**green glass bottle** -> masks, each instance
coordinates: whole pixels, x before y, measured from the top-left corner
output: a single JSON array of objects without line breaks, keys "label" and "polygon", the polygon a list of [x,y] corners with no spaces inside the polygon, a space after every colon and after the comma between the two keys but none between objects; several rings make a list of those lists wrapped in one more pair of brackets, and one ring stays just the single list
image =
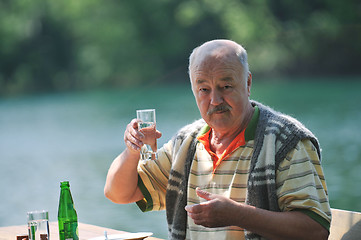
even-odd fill
[{"label": "green glass bottle", "polygon": [[78,231],[78,223],[76,210],[74,209],[74,205],[72,197],[70,190],[70,186],[68,181],[65,181],[60,184],[61,189],[60,196],[58,212],[59,237],[59,240],[79,240]]}]

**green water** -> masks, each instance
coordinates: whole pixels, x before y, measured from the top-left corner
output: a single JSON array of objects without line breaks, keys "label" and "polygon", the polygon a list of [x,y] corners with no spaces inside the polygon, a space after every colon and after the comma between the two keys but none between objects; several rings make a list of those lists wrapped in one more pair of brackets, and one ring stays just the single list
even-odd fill
[{"label": "green water", "polygon": [[[164,135],[158,142],[159,147],[175,133],[178,128],[200,117],[189,86],[180,86],[140,89],[108,90],[35,96],[0,100],[0,187],[1,191],[0,210],[0,226],[26,224],[26,211],[48,209],[50,221],[57,221],[57,212],[61,181],[69,180],[79,221],[102,226],[134,232],[141,231],[152,231],[155,236],[167,238],[167,229],[164,212],[141,213],[135,204],[119,205],[110,202],[103,196],[103,188],[108,167],[112,161],[123,148],[123,132],[129,121],[135,117],[135,110],[141,108],[155,108],[157,112],[157,127]],[[346,81],[341,79],[333,82],[311,81],[304,81],[293,83],[278,81],[253,83],[252,98],[299,119],[319,138],[323,152],[323,167],[326,175],[331,205],[334,208],[361,211],[360,191],[361,175],[361,94],[361,81]]]}]

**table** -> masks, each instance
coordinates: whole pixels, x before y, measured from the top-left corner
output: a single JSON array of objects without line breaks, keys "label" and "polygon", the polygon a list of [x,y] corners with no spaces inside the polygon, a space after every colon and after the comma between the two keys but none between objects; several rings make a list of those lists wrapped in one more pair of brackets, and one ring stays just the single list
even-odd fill
[{"label": "table", "polygon": [[[85,240],[96,237],[104,236],[104,231],[107,231],[108,235],[113,234],[117,234],[126,233],[126,232],[108,228],[82,223],[78,223],[79,236],[79,240]],[[19,226],[14,226],[0,227],[0,240],[16,240],[16,235],[26,235],[28,234],[26,225],[21,225]],[[56,222],[49,222],[50,234],[50,240],[59,240],[58,223]],[[145,240],[161,240],[161,239],[153,237],[149,237]]]}]

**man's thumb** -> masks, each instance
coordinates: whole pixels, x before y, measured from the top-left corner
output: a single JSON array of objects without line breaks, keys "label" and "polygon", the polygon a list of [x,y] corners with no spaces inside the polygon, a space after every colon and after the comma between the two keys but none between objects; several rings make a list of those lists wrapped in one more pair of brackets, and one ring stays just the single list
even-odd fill
[{"label": "man's thumb", "polygon": [[198,187],[197,186],[196,191],[197,195],[202,198],[208,201],[213,199],[213,194],[206,191],[202,190]]}]

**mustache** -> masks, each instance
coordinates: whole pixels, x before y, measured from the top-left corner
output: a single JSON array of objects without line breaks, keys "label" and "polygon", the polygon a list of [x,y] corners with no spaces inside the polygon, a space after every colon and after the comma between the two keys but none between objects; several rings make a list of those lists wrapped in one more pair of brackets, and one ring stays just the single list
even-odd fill
[{"label": "mustache", "polygon": [[221,104],[223,105],[217,105],[217,106],[213,108],[208,110],[207,113],[209,115],[210,115],[216,112],[228,111],[232,109],[229,105]]}]

